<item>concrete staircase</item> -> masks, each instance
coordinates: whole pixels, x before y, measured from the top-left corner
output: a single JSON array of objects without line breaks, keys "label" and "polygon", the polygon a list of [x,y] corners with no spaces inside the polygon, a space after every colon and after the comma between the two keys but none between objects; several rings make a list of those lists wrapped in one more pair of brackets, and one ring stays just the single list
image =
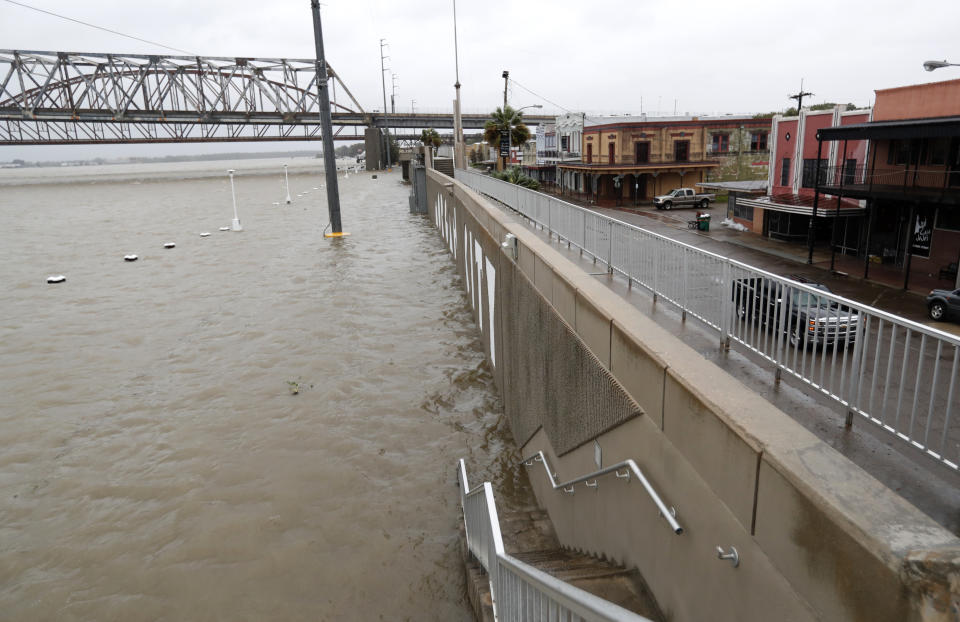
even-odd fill
[{"label": "concrete staircase", "polygon": [[[639,573],[594,557],[565,549],[560,546],[547,513],[543,510],[531,508],[504,514],[500,519],[504,546],[508,554],[566,582],[657,622],[661,622],[665,619],[656,602]],[[466,569],[468,595],[478,622],[493,622],[493,617],[488,578],[478,563],[466,552],[465,538],[461,537]]]}]

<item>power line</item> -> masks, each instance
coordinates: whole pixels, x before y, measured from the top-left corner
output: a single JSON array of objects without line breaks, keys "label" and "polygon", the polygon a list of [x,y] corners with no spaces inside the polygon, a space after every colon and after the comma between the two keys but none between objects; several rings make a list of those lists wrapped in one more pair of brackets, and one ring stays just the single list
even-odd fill
[{"label": "power line", "polygon": [[558,108],[563,110],[568,113],[572,112],[571,110],[565,107],[555,103],[544,97],[534,92],[528,88],[518,82],[512,78],[508,78],[510,82],[511,82],[533,95],[550,104]]},{"label": "power line", "polygon": [[72,22],[83,25],[117,35],[153,45],[193,56],[197,56],[195,53],[130,35],[118,31],[103,27],[59,14],[13,0],[3,0],[9,3]]}]

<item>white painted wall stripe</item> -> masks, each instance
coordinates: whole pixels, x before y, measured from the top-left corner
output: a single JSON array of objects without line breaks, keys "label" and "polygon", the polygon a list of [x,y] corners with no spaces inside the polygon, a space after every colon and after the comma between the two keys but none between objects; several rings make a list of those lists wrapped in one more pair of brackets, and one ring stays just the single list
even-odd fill
[{"label": "white painted wall stripe", "polygon": [[488,321],[491,362],[494,367],[496,367],[496,359],[494,327],[494,308],[496,271],[493,265],[487,257],[486,261],[487,279],[487,299]]}]

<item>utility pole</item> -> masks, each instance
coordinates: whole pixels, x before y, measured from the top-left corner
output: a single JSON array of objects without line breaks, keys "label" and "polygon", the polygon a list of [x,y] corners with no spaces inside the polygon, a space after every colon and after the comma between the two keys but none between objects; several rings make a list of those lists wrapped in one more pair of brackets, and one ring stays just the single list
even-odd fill
[{"label": "utility pole", "polygon": [[389,134],[389,129],[386,124],[387,118],[386,93],[385,88],[385,73],[384,60],[390,56],[384,56],[383,50],[387,45],[384,39],[380,38],[381,58],[381,73],[383,93],[383,106],[385,125],[384,129],[386,140],[386,161],[388,170],[391,166],[390,141]]},{"label": "utility pole", "polygon": [[803,92],[803,79],[801,79],[800,91],[796,94],[787,96],[788,98],[797,100],[797,109],[798,115],[802,108],[802,103],[804,96],[813,96],[815,93],[807,92]]},{"label": "utility pole", "polygon": [[311,5],[313,20],[317,61],[316,62],[316,72],[319,98],[324,164],[329,215],[330,219],[331,232],[324,237],[339,237],[346,235],[342,231],[335,153],[333,141],[331,114],[328,86],[328,71],[324,53],[321,22],[319,7],[319,0],[311,0]]},{"label": "utility pole", "polygon": [[392,82],[391,105],[391,114],[395,114],[395,97],[397,89],[397,81],[398,77],[396,74],[392,74]]}]

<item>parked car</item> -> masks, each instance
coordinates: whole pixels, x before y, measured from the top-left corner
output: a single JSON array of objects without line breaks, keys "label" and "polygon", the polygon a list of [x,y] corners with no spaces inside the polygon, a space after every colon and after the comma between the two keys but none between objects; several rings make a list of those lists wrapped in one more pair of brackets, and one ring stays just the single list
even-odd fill
[{"label": "parked car", "polygon": [[698,207],[702,209],[708,209],[711,201],[715,200],[716,194],[696,194],[692,188],[678,188],[665,195],[655,196],[653,200],[654,206],[658,209],[670,210],[674,207]]},{"label": "parked car", "polygon": [[950,318],[955,318],[960,319],[960,289],[953,290],[939,289],[935,289],[930,292],[926,299],[929,314],[932,319],[939,321]]},{"label": "parked car", "polygon": [[[795,288],[766,277],[752,277],[733,281],[733,299],[737,316],[743,320],[756,322],[773,330],[778,330],[781,324],[792,346],[812,345],[845,347],[855,342],[859,318],[856,311],[817,294]],[[826,293],[831,293],[825,285],[807,282],[808,286]]]}]

